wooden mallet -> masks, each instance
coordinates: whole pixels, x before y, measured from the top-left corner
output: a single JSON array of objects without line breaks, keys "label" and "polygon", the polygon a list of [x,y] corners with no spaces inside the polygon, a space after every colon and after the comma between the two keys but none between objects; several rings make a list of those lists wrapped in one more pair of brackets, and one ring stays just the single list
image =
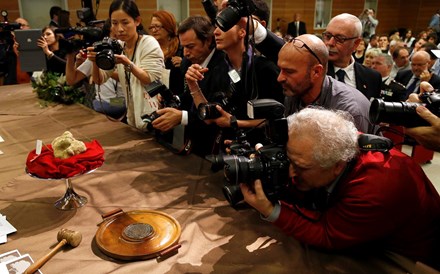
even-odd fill
[{"label": "wooden mallet", "polygon": [[51,258],[55,255],[55,253],[65,245],[68,244],[73,247],[77,247],[80,243],[82,239],[82,236],[80,232],[67,229],[63,228],[58,232],[57,236],[58,244],[48,253],[30,266],[26,269],[25,274],[31,274],[38,270],[41,267]]}]

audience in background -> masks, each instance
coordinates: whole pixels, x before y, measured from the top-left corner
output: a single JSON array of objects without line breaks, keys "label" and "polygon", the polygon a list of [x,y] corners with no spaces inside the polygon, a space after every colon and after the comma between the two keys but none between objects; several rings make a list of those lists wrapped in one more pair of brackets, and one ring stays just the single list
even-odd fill
[{"label": "audience in background", "polygon": [[409,58],[409,52],[407,48],[403,47],[396,47],[392,55],[393,61],[393,65],[392,70],[390,75],[391,79],[394,79],[398,71],[409,70],[411,69]]},{"label": "audience in background", "polygon": [[408,29],[405,34],[404,37],[403,41],[405,45],[403,46],[410,48],[412,47],[415,40],[415,37],[414,37],[411,29]]},{"label": "audience in background", "polygon": [[393,66],[393,61],[391,56],[387,54],[381,53],[373,59],[372,64],[372,68],[380,73],[382,78],[382,86],[387,85],[391,82],[392,78],[390,76],[391,70]]},{"label": "audience in background", "polygon": [[305,22],[301,21],[301,14],[297,13],[295,13],[293,17],[293,21],[288,24],[287,32],[286,35],[289,35],[293,37],[296,37],[307,33],[306,26]]},{"label": "audience in background", "polygon": [[50,9],[49,13],[50,15],[50,19],[51,19],[48,25],[49,26],[54,29],[59,27],[59,17],[60,13],[62,10],[62,8],[58,6],[52,6]]},{"label": "audience in background", "polygon": [[371,34],[366,50],[368,50],[372,48],[378,48],[378,42],[379,36],[377,34],[373,34],[372,36]]},{"label": "audience in background", "polygon": [[354,53],[352,54],[355,61],[361,64],[364,62],[366,49],[366,42],[364,39],[360,41],[359,44],[356,49]]},{"label": "audience in background", "polygon": [[356,16],[345,13],[336,16],[332,18],[327,26],[326,30],[323,34],[323,40],[329,51],[329,64],[327,74],[355,88],[364,94],[368,99],[375,98],[380,96],[381,77],[379,73],[354,61],[352,53],[357,47],[362,39],[361,36],[362,26],[360,21]]},{"label": "audience in background", "polygon": [[164,75],[162,76],[162,80],[175,95],[182,95],[184,87],[184,76],[181,71],[180,67],[183,54],[182,49],[179,44],[179,39],[177,33],[177,24],[173,14],[164,10],[154,11],[151,19],[150,26],[148,27],[150,35],[152,35],[159,43],[164,55],[165,66]]},{"label": "audience in background", "polygon": [[401,100],[402,101],[406,100],[411,93],[418,93],[421,80],[422,81],[428,81],[434,88],[439,89],[440,87],[440,77],[429,72],[428,68],[430,60],[430,54],[423,50],[414,53],[411,63],[411,70],[406,70],[398,72],[395,78],[396,81],[406,86],[407,92]]},{"label": "audience in background", "polygon": [[387,35],[382,35],[379,37],[378,46],[383,53],[389,53],[389,39]]},{"label": "audience in background", "polygon": [[359,17],[360,20],[362,25],[362,36],[364,39],[368,39],[373,35],[375,34],[377,25],[379,24],[379,22],[375,17],[375,13],[374,9],[365,9]]},{"label": "audience in background", "polygon": [[372,64],[372,60],[382,52],[379,48],[372,48],[368,50],[367,50],[365,54],[363,65],[366,67],[371,68]]}]

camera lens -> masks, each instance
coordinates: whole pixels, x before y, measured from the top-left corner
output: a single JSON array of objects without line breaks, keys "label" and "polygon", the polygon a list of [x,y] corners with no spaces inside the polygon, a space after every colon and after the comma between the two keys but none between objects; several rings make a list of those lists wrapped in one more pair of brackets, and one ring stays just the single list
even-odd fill
[{"label": "camera lens", "polygon": [[369,114],[369,118],[371,123],[377,124],[382,122],[409,127],[413,127],[420,126],[429,125],[429,123],[419,116],[416,112],[416,107],[422,104],[417,103],[403,102],[386,102],[381,99],[374,99],[371,103]]},{"label": "camera lens", "polygon": [[96,63],[98,67],[104,70],[110,70],[114,68],[115,64],[114,55],[112,50],[108,49],[104,49],[96,55]]},{"label": "camera lens", "polygon": [[243,195],[239,186],[240,185],[224,185],[222,189],[224,196],[231,206],[235,206],[236,205],[244,199]]},{"label": "camera lens", "polygon": [[213,119],[217,118],[221,116],[220,112],[216,109],[217,104],[215,103],[200,103],[198,107],[198,116],[200,120]]},{"label": "camera lens", "polygon": [[221,30],[225,32],[232,28],[232,27],[238,23],[241,17],[239,10],[233,6],[229,6],[223,10],[217,15],[216,19],[216,23]]}]

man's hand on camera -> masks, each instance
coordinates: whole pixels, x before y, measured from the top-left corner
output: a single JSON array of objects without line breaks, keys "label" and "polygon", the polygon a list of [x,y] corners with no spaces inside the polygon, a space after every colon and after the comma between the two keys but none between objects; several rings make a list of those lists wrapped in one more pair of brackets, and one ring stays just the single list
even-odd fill
[{"label": "man's hand on camera", "polygon": [[[435,115],[431,112],[424,106],[418,106],[416,110],[418,115],[427,121],[432,125],[412,128],[406,128],[405,133],[415,139],[419,143],[429,149],[440,151],[440,118]],[[420,94],[427,92],[432,92],[434,89],[430,83],[423,81],[420,85]],[[421,102],[418,94],[412,93],[409,97],[408,102]]]},{"label": "man's hand on camera", "polygon": [[420,116],[431,124],[431,126],[426,126],[411,128],[406,128],[405,133],[415,139],[419,143],[425,147],[433,150],[440,151],[440,118],[435,115],[431,112],[424,106],[418,106],[416,110],[418,115]]},{"label": "man's hand on camera", "polygon": [[166,132],[172,129],[181,123],[182,115],[182,111],[174,108],[170,108],[166,108],[160,109],[156,111],[156,113],[162,115],[156,119],[152,122],[152,126],[156,129],[161,131],[162,132]]},{"label": "man's hand on camera", "polygon": [[272,203],[268,200],[263,190],[261,180],[255,180],[253,190],[248,184],[242,183],[240,184],[240,188],[244,197],[244,200],[258,211],[265,217],[268,217],[272,212],[274,207]]}]

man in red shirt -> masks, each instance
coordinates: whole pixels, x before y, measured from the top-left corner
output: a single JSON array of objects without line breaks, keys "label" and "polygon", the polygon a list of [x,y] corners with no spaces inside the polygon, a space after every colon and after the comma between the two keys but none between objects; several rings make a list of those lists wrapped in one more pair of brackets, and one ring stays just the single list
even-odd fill
[{"label": "man in red shirt", "polygon": [[330,250],[340,250],[376,252],[384,250],[396,253],[432,266],[438,266],[440,256],[437,252],[440,246],[440,196],[419,165],[406,155],[394,149],[387,152],[373,151],[360,151],[358,143],[358,131],[346,113],[320,109],[308,108],[289,116],[289,139],[287,145],[287,154],[291,163],[292,189],[292,204],[283,201],[273,204],[265,196],[260,179],[255,181],[254,187],[244,184],[240,185],[246,202],[258,210],[264,219],[272,222],[287,234],[306,244]]}]

